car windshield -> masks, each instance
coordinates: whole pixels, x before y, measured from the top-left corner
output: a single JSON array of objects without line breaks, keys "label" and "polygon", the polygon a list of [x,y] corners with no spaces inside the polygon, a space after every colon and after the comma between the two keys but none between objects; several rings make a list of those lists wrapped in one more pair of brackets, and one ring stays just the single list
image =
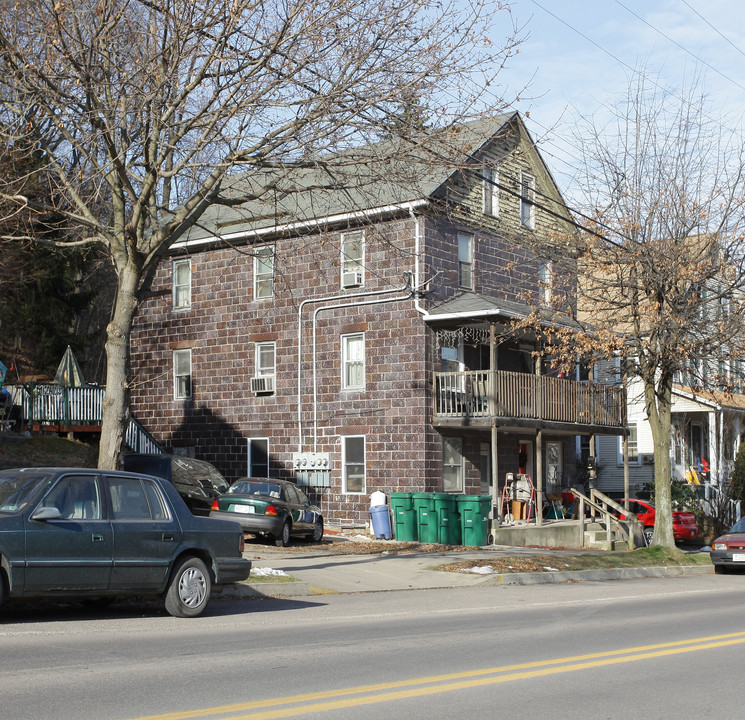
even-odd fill
[{"label": "car windshield", "polygon": [[261,496],[276,499],[281,498],[281,492],[279,484],[268,482],[241,480],[236,482],[228,489],[228,493],[233,494],[240,494]]},{"label": "car windshield", "polygon": [[43,472],[13,470],[0,473],[0,513],[15,513],[21,511],[37,495],[40,488],[45,486],[50,479],[50,474]]},{"label": "car windshield", "polygon": [[735,533],[745,533],[745,517],[742,517],[729,531],[730,534]]}]

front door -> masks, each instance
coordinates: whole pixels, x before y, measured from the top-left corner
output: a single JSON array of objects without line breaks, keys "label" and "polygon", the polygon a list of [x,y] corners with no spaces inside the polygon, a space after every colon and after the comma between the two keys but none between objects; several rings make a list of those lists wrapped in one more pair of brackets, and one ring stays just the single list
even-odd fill
[{"label": "front door", "polygon": [[518,474],[528,474],[534,483],[534,465],[533,440],[519,440],[518,467]]},{"label": "front door", "polygon": [[92,591],[108,589],[112,570],[113,536],[110,522],[104,517],[101,487],[95,475],[79,475],[71,474],[61,478],[43,499],[38,507],[56,508],[61,515],[58,519],[28,522],[26,534],[26,564],[24,593],[44,592],[63,594],[67,591]]}]

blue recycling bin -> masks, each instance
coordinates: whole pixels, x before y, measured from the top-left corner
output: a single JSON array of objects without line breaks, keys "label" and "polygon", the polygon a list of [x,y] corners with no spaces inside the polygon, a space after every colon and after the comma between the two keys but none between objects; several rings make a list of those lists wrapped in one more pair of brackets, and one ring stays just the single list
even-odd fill
[{"label": "blue recycling bin", "polygon": [[377,538],[392,539],[391,526],[390,522],[389,509],[387,505],[376,505],[369,508],[372,523],[374,536]]}]

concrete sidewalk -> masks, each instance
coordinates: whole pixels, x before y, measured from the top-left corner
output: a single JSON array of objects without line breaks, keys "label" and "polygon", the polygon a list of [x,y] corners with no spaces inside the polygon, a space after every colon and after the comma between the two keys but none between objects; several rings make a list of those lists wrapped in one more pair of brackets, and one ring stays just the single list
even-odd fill
[{"label": "concrete sidewalk", "polygon": [[[574,555],[582,550],[565,550],[503,546],[486,546],[482,548],[447,552],[382,553],[349,555],[336,553],[330,547],[297,545],[288,549],[247,542],[244,555],[253,562],[252,577],[265,569],[281,571],[299,580],[293,583],[252,582],[251,578],[245,583],[225,589],[223,597],[274,597],[332,593],[349,593],[522,584],[551,583],[573,581],[597,581],[645,577],[654,577],[713,573],[713,566],[650,567],[575,571],[560,571],[561,555]],[[449,563],[467,560],[488,560],[497,557],[532,556],[549,556],[557,560],[543,572],[478,574],[440,571],[435,568]],[[370,541],[380,543],[383,549],[386,541]]]}]

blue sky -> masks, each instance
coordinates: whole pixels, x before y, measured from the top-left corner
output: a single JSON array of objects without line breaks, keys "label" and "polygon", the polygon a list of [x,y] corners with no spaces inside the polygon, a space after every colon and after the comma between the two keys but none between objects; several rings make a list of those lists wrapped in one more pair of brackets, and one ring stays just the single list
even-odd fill
[{"label": "blue sky", "polygon": [[517,56],[511,59],[499,77],[505,97],[514,97],[529,80],[530,85],[514,106],[524,114],[529,111],[528,126],[563,191],[570,194],[572,151],[568,130],[575,124],[577,116],[602,116],[604,107],[622,97],[635,70],[643,66],[664,87],[679,87],[698,73],[701,88],[709,93],[708,116],[726,115],[729,127],[740,127],[745,108],[745,1],[735,0],[511,0],[512,18],[526,37]]}]

